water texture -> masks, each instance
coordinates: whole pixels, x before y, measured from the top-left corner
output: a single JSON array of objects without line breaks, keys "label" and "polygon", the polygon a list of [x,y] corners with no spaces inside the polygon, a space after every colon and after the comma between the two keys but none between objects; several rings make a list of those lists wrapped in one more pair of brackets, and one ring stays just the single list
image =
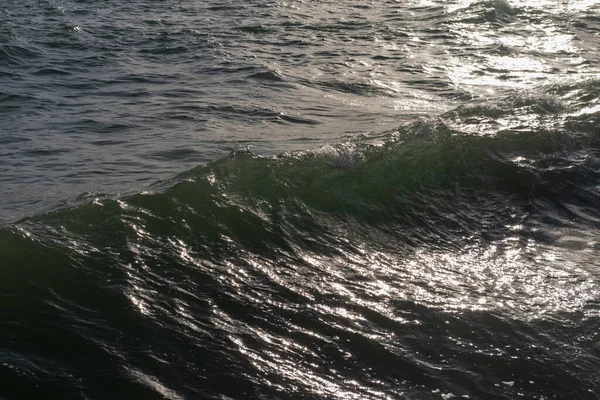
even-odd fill
[{"label": "water texture", "polygon": [[0,7],[0,284],[0,399],[58,398],[91,399],[600,399],[600,58],[600,1],[249,1],[79,2],[6,0]]}]

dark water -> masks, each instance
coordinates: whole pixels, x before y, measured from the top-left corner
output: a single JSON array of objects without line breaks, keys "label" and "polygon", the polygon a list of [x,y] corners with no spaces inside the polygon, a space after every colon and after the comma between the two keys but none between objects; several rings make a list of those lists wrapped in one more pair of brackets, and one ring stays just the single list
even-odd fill
[{"label": "dark water", "polygon": [[600,1],[447,2],[437,1],[163,1],[149,2],[7,1],[0,5],[0,309],[0,399],[164,399],[600,399],[600,63]]}]

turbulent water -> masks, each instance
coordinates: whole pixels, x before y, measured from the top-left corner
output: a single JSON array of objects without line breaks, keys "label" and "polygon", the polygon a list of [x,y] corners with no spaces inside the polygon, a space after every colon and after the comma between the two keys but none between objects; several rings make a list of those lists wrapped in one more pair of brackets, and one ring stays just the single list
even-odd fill
[{"label": "turbulent water", "polygon": [[52,398],[69,399],[599,399],[600,391],[600,0],[446,1],[175,0],[149,1],[3,0],[0,9],[0,399]]}]

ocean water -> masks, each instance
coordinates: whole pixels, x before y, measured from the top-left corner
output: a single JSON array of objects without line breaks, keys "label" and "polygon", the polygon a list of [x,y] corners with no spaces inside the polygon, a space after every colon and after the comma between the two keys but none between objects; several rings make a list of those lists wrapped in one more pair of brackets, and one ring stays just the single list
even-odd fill
[{"label": "ocean water", "polygon": [[2,0],[0,8],[0,399],[563,399],[600,399],[600,0],[473,1],[469,0],[286,0],[166,0],[156,1]]}]

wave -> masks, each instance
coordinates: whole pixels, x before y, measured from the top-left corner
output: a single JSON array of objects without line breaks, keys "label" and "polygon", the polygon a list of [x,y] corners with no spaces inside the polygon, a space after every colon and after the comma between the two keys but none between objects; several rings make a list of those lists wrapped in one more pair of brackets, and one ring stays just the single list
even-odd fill
[{"label": "wave", "polygon": [[[547,88],[541,95],[530,94],[463,106],[435,118],[422,119],[383,134],[356,136],[343,143],[263,158],[243,149],[127,197],[85,196],[79,205],[33,216],[0,230],[0,291],[6,316],[12,325],[5,331],[13,349],[9,391],[21,382],[46,382],[42,387],[54,394],[86,393],[91,388],[116,386],[136,397],[151,393],[171,398],[232,396],[291,398],[301,392],[308,398],[393,398],[405,393],[418,397],[442,387],[448,393],[469,393],[476,397],[557,392],[578,389],[577,395],[584,399],[596,359],[583,349],[595,346],[584,340],[575,346],[580,362],[565,363],[565,355],[550,352],[565,338],[564,324],[573,322],[595,331],[600,308],[596,266],[599,233],[600,145],[598,130],[600,113],[578,106],[596,90],[597,81],[571,87]],[[510,379],[502,375],[513,368],[540,373],[537,377]],[[483,374],[503,387],[462,385]],[[441,352],[459,360],[480,357],[482,363],[460,362],[449,371]],[[474,134],[471,128],[485,123],[508,127]],[[504,333],[523,345],[515,354],[503,342]],[[30,343],[53,343],[33,350]],[[548,359],[552,361],[533,365],[531,360]],[[470,352],[468,341],[480,347]],[[379,378],[403,380],[382,383]],[[539,335],[532,326],[545,327]]]},{"label": "wave", "polygon": [[[26,223],[61,220],[67,215],[108,208],[127,214],[127,204],[147,204],[149,213],[163,219],[163,212],[185,212],[192,210],[197,215],[209,214],[217,220],[221,212],[247,217],[261,215],[271,222],[292,210],[323,213],[340,218],[352,217],[370,225],[381,221],[418,219],[417,228],[428,221],[452,220],[462,206],[480,200],[487,194],[505,198],[507,203],[523,205],[553,197],[558,201],[583,202],[593,200],[597,183],[599,139],[595,128],[600,124],[600,110],[580,108],[582,104],[589,104],[589,96],[597,96],[598,81],[584,83],[546,88],[542,94],[526,93],[485,102],[471,102],[435,118],[423,119],[377,136],[360,135],[342,143],[270,157],[256,156],[247,150],[235,151],[225,158],[190,170],[165,183],[158,183],[148,192],[125,198],[86,204],[74,209],[61,210],[26,219]],[[469,229],[482,225],[480,215],[467,217]],[[164,210],[153,210],[152,205],[165,203],[172,205]],[[222,225],[207,221],[205,226],[215,229]],[[507,216],[496,216],[500,221]],[[485,127],[496,128],[488,132]]]}]

